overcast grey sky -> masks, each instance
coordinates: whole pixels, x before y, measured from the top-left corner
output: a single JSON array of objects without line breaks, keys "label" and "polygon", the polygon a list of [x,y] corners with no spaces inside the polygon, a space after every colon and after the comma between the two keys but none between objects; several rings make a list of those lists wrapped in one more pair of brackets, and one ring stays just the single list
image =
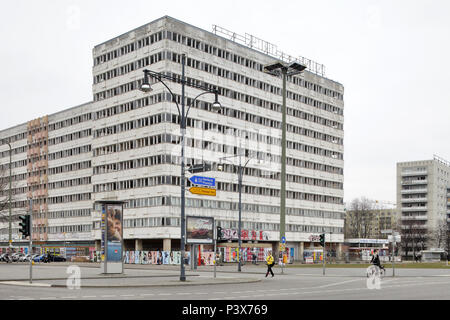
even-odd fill
[{"label": "overcast grey sky", "polygon": [[277,45],[279,50],[294,56],[303,56],[325,65],[326,76],[345,85],[345,119],[345,162],[344,183],[345,201],[362,196],[383,201],[396,202],[396,162],[429,159],[435,154],[450,161],[450,91],[448,78],[450,73],[450,1],[358,0],[275,1],[257,0],[200,1],[108,0],[83,1],[49,0],[17,0],[2,3],[0,14],[1,49],[0,54],[0,98],[3,114],[0,118],[0,131],[47,114],[51,114],[92,100],[91,91],[92,50],[93,46],[161,17],[168,15],[211,32],[213,23],[240,34],[248,33]]}]

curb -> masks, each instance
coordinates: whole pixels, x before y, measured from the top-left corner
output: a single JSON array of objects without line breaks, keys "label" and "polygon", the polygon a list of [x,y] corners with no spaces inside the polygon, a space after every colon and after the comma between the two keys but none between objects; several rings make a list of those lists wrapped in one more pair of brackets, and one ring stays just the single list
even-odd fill
[{"label": "curb", "polygon": [[[192,283],[188,281],[185,282],[171,283],[141,284],[133,285],[81,285],[80,288],[134,288],[157,287],[165,287],[188,286],[211,285],[233,284],[252,283],[261,282],[261,279],[233,279],[232,281],[228,281],[206,282],[201,283],[195,282]],[[49,287],[58,288],[67,288],[67,285],[58,284],[38,283],[31,283],[24,281],[1,281],[0,285],[23,286]]]},{"label": "curb", "polygon": [[[189,286],[212,285],[234,284],[249,283],[254,283],[263,281],[258,279],[242,279],[238,280],[234,279],[233,281],[208,282],[200,283],[189,283],[188,281],[184,282],[174,283],[162,283],[142,285],[81,285],[80,288],[135,288],[156,287],[170,287]],[[49,287],[62,288],[67,288],[67,285],[61,285],[53,284]]]},{"label": "curb", "polygon": [[[153,275],[131,276],[112,276],[96,277],[90,276],[92,277],[82,277],[82,279],[98,280],[99,279],[118,279],[139,278],[156,278],[165,277],[163,278],[170,277],[178,277],[179,275],[180,274],[176,274],[172,275]],[[40,281],[59,280],[67,280],[67,276],[63,278],[33,278],[34,281]],[[14,282],[29,281],[29,278],[23,279],[0,279],[0,284],[3,282]],[[201,276],[197,274],[194,274],[190,275],[186,275],[186,277],[199,276]]]}]

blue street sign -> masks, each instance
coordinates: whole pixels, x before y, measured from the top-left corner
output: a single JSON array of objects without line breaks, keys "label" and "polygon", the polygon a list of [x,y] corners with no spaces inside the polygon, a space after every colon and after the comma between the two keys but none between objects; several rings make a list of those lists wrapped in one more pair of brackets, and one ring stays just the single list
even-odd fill
[{"label": "blue street sign", "polygon": [[282,236],[281,241],[283,244],[286,243],[286,239],[287,238],[283,237]]},{"label": "blue street sign", "polygon": [[193,176],[189,178],[190,182],[196,185],[202,185],[206,186],[215,187],[215,178],[204,177],[200,176]]}]

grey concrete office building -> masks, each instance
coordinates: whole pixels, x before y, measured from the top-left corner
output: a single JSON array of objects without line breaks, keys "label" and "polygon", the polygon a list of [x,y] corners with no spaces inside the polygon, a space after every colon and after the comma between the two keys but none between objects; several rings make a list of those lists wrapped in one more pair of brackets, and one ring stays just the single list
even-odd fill
[{"label": "grey concrete office building", "polygon": [[[216,179],[217,193],[215,197],[186,193],[186,215],[214,217],[217,225],[236,231],[238,218],[237,157],[224,162],[224,172],[216,171],[222,157],[243,154],[249,162],[244,173],[242,195],[243,210],[242,225],[244,246],[276,246],[279,240],[280,203],[281,115],[281,79],[263,72],[264,66],[279,60],[288,61],[295,59],[278,51],[276,47],[255,37],[245,38],[217,26],[210,32],[166,16],[93,47],[93,101],[0,132],[0,159],[2,168],[9,168],[9,141],[13,152],[14,200],[13,209],[16,215],[27,210],[28,200],[33,198],[35,240],[46,246],[60,246],[66,241],[99,248],[100,238],[100,213],[93,205],[95,201],[109,199],[125,201],[124,236],[126,248],[141,250],[161,249],[177,250],[180,244],[180,132],[178,111],[168,90],[159,82],[152,79],[152,92],[146,93],[139,91],[145,69],[181,77],[181,55],[186,54],[186,80],[219,89],[219,100],[223,107],[219,114],[210,110],[215,95],[202,95],[190,109],[187,124],[186,152],[187,164],[206,162],[212,164],[212,171],[201,174]],[[305,58],[295,58],[308,67],[302,74],[289,77],[287,87],[287,174],[286,231],[287,245],[299,260],[304,248],[319,245],[310,237],[325,232],[330,243],[338,250],[344,239],[343,170],[344,114],[343,85],[325,77],[323,66]],[[181,83],[165,81],[179,103],[181,95]],[[186,85],[187,106],[202,91]],[[8,240],[7,223],[1,220],[0,242],[3,247]],[[221,245],[236,246],[236,237]],[[14,242],[21,243],[14,223]],[[7,197],[7,189],[0,194]]]}]

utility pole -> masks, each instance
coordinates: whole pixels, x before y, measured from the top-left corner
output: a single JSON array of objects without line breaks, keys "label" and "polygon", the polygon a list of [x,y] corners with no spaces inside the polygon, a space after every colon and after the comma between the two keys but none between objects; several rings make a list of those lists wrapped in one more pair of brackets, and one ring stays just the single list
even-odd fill
[{"label": "utility pole", "polygon": [[9,154],[9,250],[11,253],[12,241],[12,205],[11,207],[12,192],[12,149],[11,145],[8,141],[7,143],[10,149]]},{"label": "utility pole", "polygon": [[32,199],[29,200],[30,210],[29,229],[30,230],[29,235],[29,244],[30,262],[30,267],[29,271],[30,277],[30,285],[32,282],[32,265],[33,261],[32,256],[32,236],[33,232],[32,215]]}]

